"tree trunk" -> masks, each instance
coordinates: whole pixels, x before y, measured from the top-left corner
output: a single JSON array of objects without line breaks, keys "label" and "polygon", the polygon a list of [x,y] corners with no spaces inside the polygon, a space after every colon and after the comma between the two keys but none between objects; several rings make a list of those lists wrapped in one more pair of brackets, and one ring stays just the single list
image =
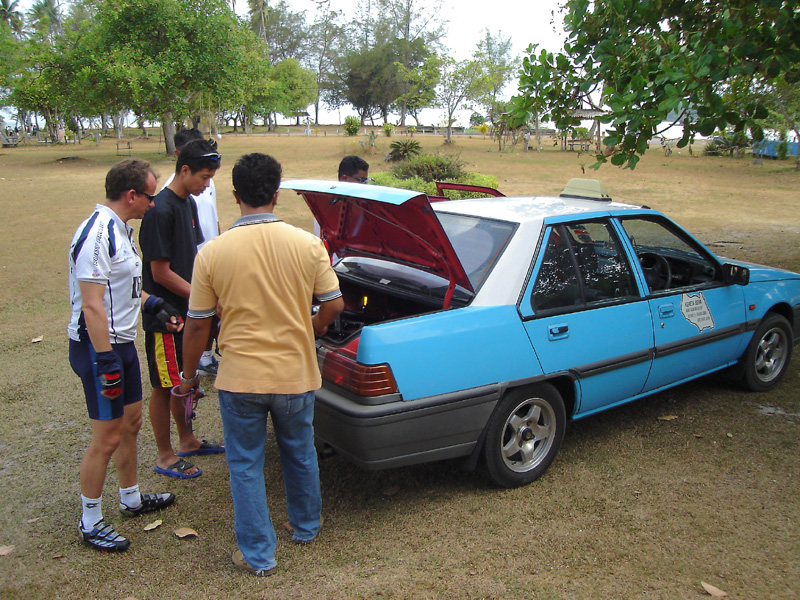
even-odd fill
[{"label": "tree trunk", "polygon": [[122,135],[122,129],[121,125],[122,121],[122,112],[111,116],[117,140],[121,139]]},{"label": "tree trunk", "polygon": [[45,125],[51,140],[55,143],[59,143],[64,140],[59,139],[58,126],[58,119],[56,113],[48,109],[42,109],[42,113],[45,119]]},{"label": "tree trunk", "polygon": [[175,125],[173,116],[171,112],[167,112],[162,117],[162,130],[164,134],[166,152],[168,156],[173,156],[175,152],[174,135],[175,137]]}]

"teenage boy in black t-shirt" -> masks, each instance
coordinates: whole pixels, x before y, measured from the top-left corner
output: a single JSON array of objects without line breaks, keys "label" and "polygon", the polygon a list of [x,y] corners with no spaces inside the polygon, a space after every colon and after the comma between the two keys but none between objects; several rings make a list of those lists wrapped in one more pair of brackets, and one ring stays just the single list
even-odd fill
[{"label": "teenage boy in black t-shirt", "polygon": [[[178,154],[174,180],[156,196],[153,208],[148,211],[141,225],[139,239],[144,264],[142,282],[144,291],[160,297],[180,311],[185,319],[188,303],[191,277],[197,245],[204,240],[199,227],[196,206],[191,196],[200,194],[209,186],[212,178],[220,166],[221,156],[207,141],[198,140],[186,144]],[[185,417],[183,402],[171,395],[172,388],[181,383],[182,355],[182,334],[169,332],[158,322],[145,315],[143,319],[147,360],[153,392],[150,399],[149,414],[158,450],[155,472],[177,478],[195,478],[203,472],[181,457],[224,452],[223,445],[197,439]],[[170,412],[174,418],[179,437],[177,453],[173,449],[170,438]]]}]

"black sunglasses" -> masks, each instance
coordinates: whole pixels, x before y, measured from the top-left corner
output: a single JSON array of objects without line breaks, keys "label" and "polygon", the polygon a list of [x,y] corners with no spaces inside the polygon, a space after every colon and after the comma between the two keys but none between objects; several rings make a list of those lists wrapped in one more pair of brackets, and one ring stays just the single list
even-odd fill
[{"label": "black sunglasses", "polygon": [[135,190],[134,190],[136,193],[141,194],[146,196],[150,202],[153,202],[156,196],[156,195],[147,194],[147,193],[141,191]]}]

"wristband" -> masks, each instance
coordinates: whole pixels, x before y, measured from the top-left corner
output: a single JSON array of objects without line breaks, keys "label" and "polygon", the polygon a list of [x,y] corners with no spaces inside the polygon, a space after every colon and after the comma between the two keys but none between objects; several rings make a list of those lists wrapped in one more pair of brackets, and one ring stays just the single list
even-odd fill
[{"label": "wristband", "polygon": [[157,314],[161,306],[164,302],[162,298],[152,295],[150,295],[145,301],[143,305],[143,311],[153,315]]}]

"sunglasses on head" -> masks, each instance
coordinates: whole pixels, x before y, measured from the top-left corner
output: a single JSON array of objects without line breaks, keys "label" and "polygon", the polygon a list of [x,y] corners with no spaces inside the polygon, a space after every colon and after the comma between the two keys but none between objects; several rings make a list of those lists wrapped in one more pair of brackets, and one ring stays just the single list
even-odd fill
[{"label": "sunglasses on head", "polygon": [[374,180],[372,178],[368,177],[353,177],[353,178],[356,182],[364,184]]},{"label": "sunglasses on head", "polygon": [[198,158],[208,158],[212,160],[213,161],[221,161],[221,154],[217,152],[209,152],[204,154],[203,154]]}]

